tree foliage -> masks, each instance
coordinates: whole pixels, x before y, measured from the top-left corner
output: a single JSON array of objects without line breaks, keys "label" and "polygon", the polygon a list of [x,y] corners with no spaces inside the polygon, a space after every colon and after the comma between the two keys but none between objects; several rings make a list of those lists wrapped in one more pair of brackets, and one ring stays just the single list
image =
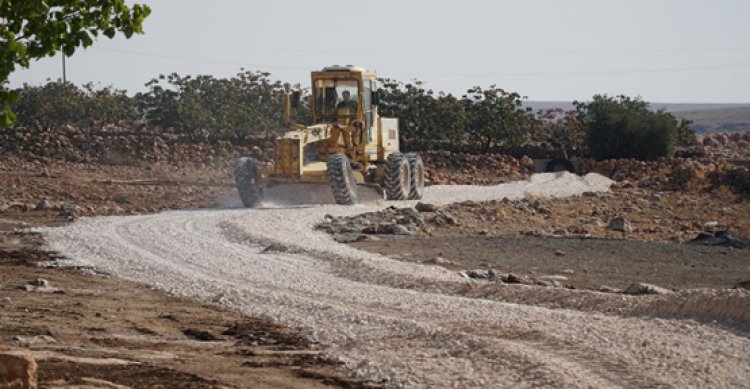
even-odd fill
[{"label": "tree foliage", "polygon": [[50,129],[70,124],[85,128],[103,125],[138,121],[140,115],[132,98],[128,96],[124,90],[118,90],[110,87],[96,88],[92,82],[79,87],[71,83],[51,82],[41,86],[24,85],[20,90],[20,99],[11,107],[18,116],[14,126],[38,126],[46,129]]},{"label": "tree foliage", "polygon": [[61,50],[65,56],[71,56],[78,47],[89,47],[100,33],[111,38],[119,31],[128,38],[137,33],[142,33],[142,23],[150,13],[149,7],[138,4],[129,7],[124,0],[0,0],[0,69],[0,84],[4,85],[0,93],[0,125],[7,126],[16,118],[10,107],[19,97],[18,91],[7,90],[4,86],[10,75],[18,66],[28,67],[31,60],[54,55]]},{"label": "tree foliage", "polygon": [[[208,75],[190,76],[181,76],[175,73],[166,76],[162,75],[146,84],[149,88],[148,92],[139,94],[135,97],[139,110],[150,124],[165,127],[172,127],[182,131],[195,132],[207,130],[218,135],[245,135],[265,132],[270,137],[283,123],[283,96],[287,87],[279,81],[271,81],[269,73],[248,71],[242,71],[232,78],[217,78]],[[292,121],[300,123],[309,123],[310,117],[308,99],[302,98],[300,107],[292,111]],[[295,89],[301,89],[298,84]]]},{"label": "tree foliage", "polygon": [[378,111],[384,116],[398,117],[400,121],[400,132],[403,144],[408,148],[417,150],[448,148],[469,151],[486,151],[496,144],[517,145],[532,139],[536,139],[535,131],[538,127],[530,110],[522,107],[522,98],[518,93],[508,92],[493,85],[486,89],[479,87],[470,88],[460,99],[450,94],[436,93],[423,87],[423,82],[403,83],[389,79],[381,79],[381,104]]},{"label": "tree foliage", "polygon": [[613,158],[634,158],[642,160],[653,160],[658,158],[672,155],[678,134],[678,123],[674,116],[662,110],[656,111],[649,110],[649,104],[638,98],[632,98],[625,96],[609,97],[605,95],[595,95],[590,103],[575,102],[579,117],[585,126],[586,144],[590,156],[598,160]]}]

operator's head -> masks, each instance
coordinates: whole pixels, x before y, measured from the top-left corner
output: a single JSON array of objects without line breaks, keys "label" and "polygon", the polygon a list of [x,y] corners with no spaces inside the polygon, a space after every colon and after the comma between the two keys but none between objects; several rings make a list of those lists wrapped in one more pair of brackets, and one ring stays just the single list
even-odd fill
[{"label": "operator's head", "polygon": [[342,97],[344,101],[349,101],[350,99],[350,92],[348,90],[344,90],[342,93]]}]

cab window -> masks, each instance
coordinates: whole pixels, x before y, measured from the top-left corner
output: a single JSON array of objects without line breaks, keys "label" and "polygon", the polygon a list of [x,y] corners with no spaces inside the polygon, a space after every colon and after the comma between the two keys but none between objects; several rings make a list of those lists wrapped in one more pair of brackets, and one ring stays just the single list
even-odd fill
[{"label": "cab window", "polygon": [[348,108],[348,116],[355,116],[357,112],[359,91],[357,80],[316,80],[314,93],[316,101],[316,112],[318,116],[336,116],[340,108],[344,107]]}]

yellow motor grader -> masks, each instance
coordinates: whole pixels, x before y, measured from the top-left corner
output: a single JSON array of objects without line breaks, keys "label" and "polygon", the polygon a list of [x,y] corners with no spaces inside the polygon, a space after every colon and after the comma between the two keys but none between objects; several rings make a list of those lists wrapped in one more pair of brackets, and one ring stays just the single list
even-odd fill
[{"label": "yellow motor grader", "polygon": [[[399,136],[398,119],[381,117],[378,112],[377,73],[352,65],[342,66],[334,65],[312,73],[311,105],[313,124],[309,126],[289,123],[290,109],[299,106],[299,92],[285,93],[284,115],[288,130],[284,135],[276,139],[273,168],[263,168],[251,157],[243,157],[236,160],[234,172],[235,181],[243,204],[247,207],[259,206],[267,189],[276,188],[274,192],[283,195],[287,184],[329,184],[333,201],[338,204],[353,204],[359,201],[358,189],[367,186],[376,188],[381,198],[393,200],[422,199],[424,187],[424,166],[421,157],[415,153],[400,153],[399,148]],[[307,190],[302,190],[302,197],[306,195]]]}]

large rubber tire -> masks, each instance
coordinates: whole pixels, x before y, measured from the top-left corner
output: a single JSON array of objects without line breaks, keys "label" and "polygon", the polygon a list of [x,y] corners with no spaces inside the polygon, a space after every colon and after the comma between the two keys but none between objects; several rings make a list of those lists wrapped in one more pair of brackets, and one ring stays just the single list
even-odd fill
[{"label": "large rubber tire", "polygon": [[327,171],[333,196],[336,204],[345,205],[355,204],[358,200],[356,180],[354,176],[350,161],[346,155],[342,154],[333,154],[328,156]]},{"label": "large rubber tire", "polygon": [[567,171],[575,174],[575,168],[573,164],[570,160],[563,158],[554,158],[547,163],[545,170],[547,172],[552,172]]},{"label": "large rubber tire", "polygon": [[234,175],[236,186],[242,202],[244,206],[249,208],[259,205],[262,199],[262,192],[256,182],[257,164],[253,158],[247,157],[243,157],[236,160],[234,170]]},{"label": "large rubber tire", "polygon": [[393,153],[387,158],[384,182],[385,193],[388,200],[403,200],[408,199],[411,188],[411,177],[409,164],[409,160],[405,154],[397,153]]},{"label": "large rubber tire", "polygon": [[410,153],[406,154],[409,164],[411,180],[410,191],[408,197],[411,200],[419,200],[423,199],[425,180],[424,164],[421,156],[417,153]]}]

